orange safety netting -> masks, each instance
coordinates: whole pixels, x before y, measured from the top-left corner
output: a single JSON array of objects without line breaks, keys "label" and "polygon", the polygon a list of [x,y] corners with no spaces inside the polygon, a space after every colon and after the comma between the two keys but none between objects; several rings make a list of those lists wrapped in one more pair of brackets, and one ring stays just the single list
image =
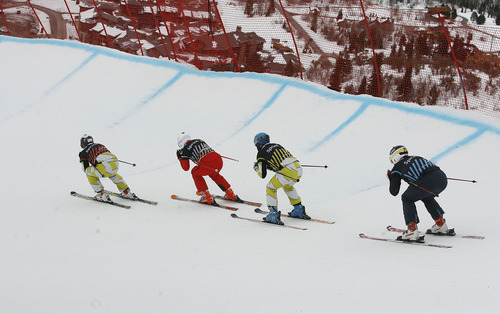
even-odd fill
[{"label": "orange safety netting", "polygon": [[[134,54],[164,58],[190,64],[201,70],[242,72],[249,71],[284,75],[317,83],[348,94],[367,94],[392,100],[417,103],[421,105],[435,105],[477,110],[489,115],[500,117],[500,29],[463,23],[448,17],[450,11],[448,7],[434,7],[419,11],[394,9],[359,0],[327,1],[271,0],[61,0],[61,15],[69,26],[66,34],[58,33],[51,20],[50,34],[37,13],[43,12],[39,2],[1,0],[0,34],[23,37],[44,37],[79,40],[86,43],[105,46]],[[31,15],[22,9],[23,3],[31,12],[33,29],[29,31],[19,26],[17,15]]]}]

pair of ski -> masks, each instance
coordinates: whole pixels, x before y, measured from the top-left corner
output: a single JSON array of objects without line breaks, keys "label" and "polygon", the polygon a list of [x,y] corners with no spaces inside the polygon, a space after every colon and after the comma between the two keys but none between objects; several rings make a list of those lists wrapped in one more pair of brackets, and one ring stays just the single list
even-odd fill
[{"label": "pair of ski", "polygon": [[[197,203],[205,205],[218,207],[234,211],[238,210],[238,208],[217,203],[208,204],[195,200],[181,197],[176,195],[172,195],[171,198],[177,200],[189,202]],[[245,220],[253,222],[263,223],[277,226],[281,227],[294,229],[299,230],[307,230],[307,228],[298,227],[290,225],[280,225],[267,222],[257,219],[238,216],[238,215],[232,212],[231,217],[233,218]],[[240,199],[234,201],[225,199],[223,196],[214,195],[214,198],[224,200],[245,204],[258,207],[262,206],[262,204],[257,202],[253,202]],[[327,221],[313,218],[309,221],[319,222],[317,223],[333,224],[333,221]],[[255,208],[254,211],[260,214],[267,214],[270,212],[262,210],[259,208]],[[282,214],[280,216],[289,217],[287,214]],[[294,219],[300,219],[299,217]]]},{"label": "pair of ski", "polygon": [[[98,200],[91,196],[81,194],[74,191],[69,192],[73,196],[88,200],[90,200],[98,202],[115,206],[126,209],[130,209],[131,207],[132,206],[116,202],[113,201],[109,202]],[[152,205],[156,205],[159,204],[155,201],[148,200],[140,198],[131,199],[129,198],[124,197],[119,193],[114,192],[105,190],[104,193],[111,196],[114,196],[133,201],[136,201]]]},{"label": "pair of ski", "polygon": [[[231,216],[234,218],[243,219],[249,221],[263,223],[270,224],[282,227],[294,229],[299,230],[307,230],[307,228],[299,227],[286,224],[282,225],[280,225],[272,223],[257,219],[242,217],[232,214]],[[311,219],[306,221],[318,222],[316,223],[332,224],[336,222],[332,221],[328,221],[319,219],[311,218]],[[269,214],[269,211],[261,210],[260,208],[256,208],[255,207],[254,212],[265,215]],[[295,219],[306,220],[300,218],[292,217],[287,214],[281,213],[281,217],[287,217]]]},{"label": "pair of ski", "polygon": [[[426,234],[428,234],[436,236],[455,236],[456,234],[454,228],[453,229],[449,229],[447,233],[440,233],[436,234],[431,232],[429,228],[429,230],[427,230]],[[484,236],[474,235],[460,235],[461,238],[470,239],[474,239],[481,240],[485,238]],[[386,229],[389,231],[393,232],[402,233],[407,230],[396,228],[391,226],[387,226]]]},{"label": "pair of ski", "polygon": [[[171,195],[171,199],[182,201],[196,203],[204,205],[212,206],[234,211],[238,210],[238,208],[237,207],[229,206],[215,202],[211,204],[201,202],[197,200],[181,197],[177,195]],[[237,203],[250,205],[253,206],[259,207],[263,204],[259,203],[250,201],[243,200],[239,198],[235,200],[228,200],[226,199],[222,196],[217,195],[213,195],[214,198],[217,199],[235,202]]]},{"label": "pair of ski", "polygon": [[[446,245],[437,244],[422,242],[408,241],[404,241],[395,239],[385,238],[381,238],[368,236],[363,233],[360,233],[359,236],[364,239],[376,240],[381,241],[397,243],[402,243],[415,245],[426,246],[441,248],[452,248],[452,246]],[[449,233],[439,234],[432,234],[428,230],[426,234],[437,236],[455,236],[454,229],[450,229]],[[481,240],[485,238],[484,236],[466,235],[462,235],[461,238],[472,239],[477,239]],[[401,233],[405,231],[405,230],[397,228],[390,226],[386,228],[388,231]]]}]

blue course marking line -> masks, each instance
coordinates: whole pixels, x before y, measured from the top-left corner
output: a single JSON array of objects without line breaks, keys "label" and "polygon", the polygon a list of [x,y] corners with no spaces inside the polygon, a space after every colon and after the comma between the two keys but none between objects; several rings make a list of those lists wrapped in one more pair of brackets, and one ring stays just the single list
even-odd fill
[{"label": "blue course marking line", "polygon": [[58,86],[69,79],[84,67],[93,59],[98,55],[97,52],[94,52],[89,56],[77,67],[71,72],[55,84],[44,93],[44,96],[46,96],[53,92]]},{"label": "blue course marking line", "polygon": [[[255,115],[245,122],[244,121],[242,129],[248,126],[249,125],[256,119],[277,100],[287,86],[287,84],[283,84],[271,97],[261,108]],[[239,131],[235,132],[238,133]]]},{"label": "blue course marking line", "polygon": [[9,42],[14,42],[32,45],[50,45],[73,48],[86,51],[90,51],[113,58],[125,60],[136,63],[141,63],[168,68],[175,69],[183,73],[197,76],[253,79],[274,84],[285,84],[290,87],[295,87],[326,98],[334,100],[341,100],[343,99],[361,101],[370,101],[372,105],[391,108],[408,113],[417,114],[431,117],[455,124],[459,125],[475,127],[479,129],[484,128],[500,136],[500,128],[481,122],[454,116],[453,114],[434,112],[425,107],[415,106],[407,104],[399,103],[384,99],[366,96],[359,96],[344,94],[333,92],[325,87],[291,78],[274,75],[263,74],[250,72],[241,73],[227,72],[209,72],[197,70],[169,60],[132,55],[105,47],[94,46],[74,41],[64,41],[53,39],[30,39],[5,36],[0,35],[0,43]]},{"label": "blue course marking line", "polygon": [[238,129],[233,133],[232,134],[215,145],[214,146],[216,147],[220,145],[225,142],[239,133],[247,127],[254,121],[266,110],[274,103],[283,92],[288,85],[289,84],[283,84],[270,98],[260,109],[255,115],[242,124],[242,127]]},{"label": "blue course marking line", "polygon": [[467,126],[479,129],[486,128],[491,131],[499,135],[500,135],[500,128],[489,125],[485,123],[468,119],[461,117],[456,116],[452,113],[447,113],[432,111],[429,110],[429,107],[421,106],[414,106],[410,104],[406,104],[402,103],[392,102],[388,100],[377,99],[373,103],[373,105],[383,107],[399,110],[408,113],[412,114],[416,114],[433,118],[452,123],[458,125]]},{"label": "blue course marking line", "polygon": [[369,104],[365,103],[363,103],[357,110],[357,111],[353,114],[345,121],[333,131],[330,133],[324,138],[310,149],[309,152],[313,151],[328,141],[333,137],[340,132],[351,123],[354,121],[368,108]]},{"label": "blue course marking line", "polygon": [[448,148],[431,159],[433,161],[437,161],[450,153],[455,150],[475,140],[489,129],[485,128],[487,127],[484,127],[477,130],[477,131],[452,145]]},{"label": "blue course marking line", "polygon": [[184,73],[180,72],[178,72],[175,76],[162,86],[150,96],[142,102],[139,106],[139,107],[144,105],[146,104],[158,96],[158,95],[171,86],[183,76],[184,76]]},{"label": "blue course marking line", "polygon": [[145,105],[154,99],[165,90],[169,88],[171,86],[183,76],[184,76],[184,73],[180,72],[178,72],[175,76],[163,85],[157,89],[154,93],[145,99],[139,104],[136,107],[136,109],[122,117],[119,121],[114,122],[112,126],[110,127],[116,127],[129,117],[137,110],[138,110]]}]

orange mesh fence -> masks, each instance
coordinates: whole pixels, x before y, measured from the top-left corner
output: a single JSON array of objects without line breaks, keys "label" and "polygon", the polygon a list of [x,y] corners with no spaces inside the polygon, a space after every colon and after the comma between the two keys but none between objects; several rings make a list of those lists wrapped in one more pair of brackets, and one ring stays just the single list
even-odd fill
[{"label": "orange mesh fence", "polygon": [[[201,70],[269,73],[293,77],[317,83],[350,94],[365,94],[397,101],[412,102],[422,105],[435,105],[477,110],[500,118],[500,29],[463,23],[449,18],[450,9],[446,7],[433,7],[423,11],[391,9],[360,0],[309,0],[61,0],[60,8],[49,8],[59,13],[67,24],[67,32],[59,31],[50,20],[38,17],[43,11],[42,0],[0,0],[0,34],[21,37],[45,37],[65,39],[76,39],[89,44],[106,46],[133,54],[170,59],[195,66]],[[31,19],[29,31],[20,26],[19,14]],[[52,6],[59,0],[50,0]]]}]

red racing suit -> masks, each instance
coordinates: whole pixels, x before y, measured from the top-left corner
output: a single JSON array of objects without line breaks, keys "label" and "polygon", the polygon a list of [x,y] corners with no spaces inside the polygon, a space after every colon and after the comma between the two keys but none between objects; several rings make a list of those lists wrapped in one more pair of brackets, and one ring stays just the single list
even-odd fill
[{"label": "red racing suit", "polygon": [[220,173],[223,166],[223,162],[221,156],[216,152],[202,140],[198,139],[192,139],[185,144],[185,146],[177,151],[177,157],[184,171],[188,171],[190,168],[189,160],[193,161],[196,165],[191,172],[198,192],[209,190],[208,187],[204,178],[204,176],[208,176],[224,191],[231,187],[230,185],[224,177]]}]

